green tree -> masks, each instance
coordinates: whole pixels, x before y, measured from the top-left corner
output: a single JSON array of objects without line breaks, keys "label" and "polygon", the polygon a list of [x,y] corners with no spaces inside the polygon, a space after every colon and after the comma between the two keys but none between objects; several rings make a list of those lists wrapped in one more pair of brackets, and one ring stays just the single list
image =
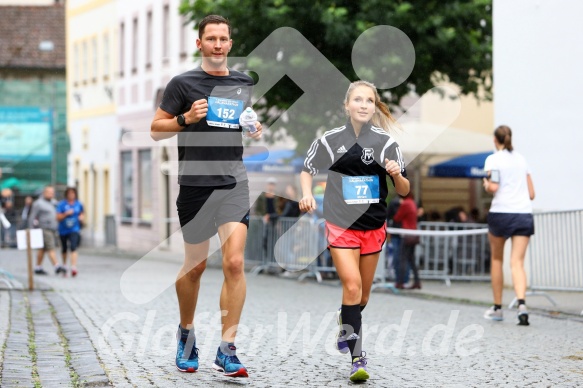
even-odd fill
[{"label": "green tree", "polygon": [[[475,94],[480,100],[490,100],[492,96],[492,31],[491,0],[370,0],[364,1],[340,0],[183,0],[180,11],[196,23],[209,14],[217,14],[227,17],[232,24],[234,44],[231,56],[247,57],[277,28],[288,27],[296,29],[340,71],[349,81],[358,79],[351,58],[354,43],[361,34],[374,26],[387,25],[401,29],[412,42],[415,52],[415,65],[406,81],[384,93],[383,98],[393,106],[398,105],[402,97],[413,90],[421,96],[441,81],[448,81],[458,85],[462,95]],[[305,92],[288,78],[284,77],[273,86],[256,105],[265,122],[272,123],[280,118],[279,114],[287,109]],[[283,126],[298,142],[298,151],[303,154],[314,137],[316,129],[330,128],[330,121],[342,120],[341,95],[335,101],[337,110],[316,118],[312,112],[297,118]],[[295,58],[297,66],[310,70],[310,61],[306,53],[301,59]],[[257,69],[276,66],[277,62],[255,61]],[[396,60],[388,58],[387,66],[393,67]],[[284,131],[275,130],[274,139]]]}]

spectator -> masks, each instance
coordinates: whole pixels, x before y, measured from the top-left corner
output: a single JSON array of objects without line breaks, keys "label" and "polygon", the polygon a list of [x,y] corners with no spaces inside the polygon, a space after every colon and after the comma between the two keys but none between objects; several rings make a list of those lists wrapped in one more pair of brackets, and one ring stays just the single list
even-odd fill
[{"label": "spectator", "polygon": [[[408,270],[408,265],[412,269],[414,277],[414,284],[406,288],[411,289],[421,289],[421,284],[414,256],[415,247],[419,242],[419,236],[405,235],[403,239],[400,256],[401,258],[401,280],[405,276],[404,272]],[[399,208],[395,215],[394,220],[402,223],[402,229],[417,230],[417,208],[411,191],[403,199]],[[404,284],[396,284],[395,288],[405,288]]]},{"label": "spectator", "polygon": [[479,211],[477,208],[472,208],[470,212],[470,214],[468,218],[468,222],[473,223],[481,222],[481,219]]},{"label": "spectator", "polygon": [[[395,274],[395,287],[402,288],[404,284],[408,283],[409,279],[409,270],[403,271],[401,269],[401,258],[402,236],[399,234],[390,234],[390,242],[392,246],[393,258],[392,264]],[[387,226],[394,228],[402,228],[401,222],[397,222],[394,218],[401,204],[401,198],[397,195],[395,195],[388,204],[387,217]]]},{"label": "spectator", "polygon": [[442,218],[440,213],[436,210],[432,210],[429,215],[429,221],[434,222],[438,222],[442,221]]},{"label": "spectator", "polygon": [[275,193],[277,180],[273,177],[267,178],[266,189],[259,197],[256,202],[255,213],[257,215],[263,216],[263,223],[264,227],[263,232],[263,243],[264,257],[270,257],[273,253],[273,247],[275,243],[274,233],[276,229],[274,229],[276,218],[271,219],[271,215],[276,215],[276,197]]},{"label": "spectator", "polygon": [[26,229],[26,228],[28,224],[28,217],[30,213],[32,206],[33,202],[33,198],[30,196],[26,196],[24,202],[24,206],[21,213],[21,220],[20,229]]},{"label": "spectator", "polygon": [[[287,184],[285,191],[285,197],[278,197],[278,213],[268,215],[270,220],[270,221],[276,223],[276,232],[275,230],[276,241],[288,231],[297,220],[301,213],[299,209],[299,204],[297,200],[297,190],[292,184]],[[287,263],[292,263],[295,258],[294,249],[290,249],[284,244],[279,247],[276,257],[278,261],[283,260]],[[296,248],[298,248],[296,244],[294,244]]]},{"label": "spectator", "polygon": [[[327,247],[328,244],[324,222],[320,222],[318,225],[318,252],[321,252],[318,257],[318,262],[321,267],[331,268],[331,271],[323,271],[322,276],[327,279],[335,279],[338,277],[336,271],[333,267],[332,257]],[[312,215],[315,222],[324,218],[324,199],[325,185],[319,184],[314,186],[313,191],[313,195],[316,202],[316,208],[313,212]]]},{"label": "spectator", "polygon": [[256,202],[255,209],[255,214],[260,216],[264,216],[268,214],[276,213],[276,200],[275,196],[277,179],[273,177],[270,177],[267,179],[265,191],[259,196]]},{"label": "spectator", "polygon": [[468,221],[468,216],[464,209],[460,206],[457,206],[452,208],[445,213],[445,217],[447,222],[462,223],[464,223]]},{"label": "spectator", "polygon": [[42,229],[44,246],[37,251],[37,264],[35,270],[35,274],[42,275],[48,274],[43,268],[42,263],[46,252],[55,269],[55,274],[66,273],[65,268],[58,264],[55,253],[56,243],[56,233],[58,225],[54,200],[54,188],[51,186],[45,186],[42,196],[33,203],[28,222],[29,228],[37,227]]},{"label": "spectator", "polygon": [[11,226],[3,231],[2,236],[2,246],[12,248],[16,248],[16,233],[17,217],[17,213],[15,209],[11,200],[7,200],[4,204],[4,215],[6,219],[11,225]]},{"label": "spectator", "polygon": [[77,248],[79,244],[81,226],[84,219],[84,209],[82,204],[77,200],[77,189],[70,187],[65,190],[64,195],[65,199],[60,202],[57,207],[57,219],[59,222],[59,234],[61,243],[61,247],[63,266],[64,270],[63,274],[66,275],[67,271],[67,251],[71,250],[71,274],[74,278],[77,274],[77,258],[78,260]]},{"label": "spectator", "polygon": [[417,204],[417,214],[418,222],[426,221],[428,220],[428,216],[427,213],[426,213],[421,200],[419,200]]},{"label": "spectator", "polygon": [[13,193],[11,189],[9,188],[4,188],[6,189],[2,189],[0,193],[0,202],[1,208],[4,208],[5,207],[5,203],[9,201],[13,201]]},{"label": "spectator", "polygon": [[285,197],[280,197],[278,203],[278,209],[279,213],[273,216],[277,217],[290,218],[295,218],[299,217],[301,213],[299,207],[297,191],[294,185],[288,184],[285,190]]}]

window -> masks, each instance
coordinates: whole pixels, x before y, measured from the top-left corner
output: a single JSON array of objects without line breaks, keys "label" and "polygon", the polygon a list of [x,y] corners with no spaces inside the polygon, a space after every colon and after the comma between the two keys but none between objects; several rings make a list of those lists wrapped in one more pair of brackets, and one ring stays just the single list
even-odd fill
[{"label": "window", "polygon": [[104,80],[108,80],[109,78],[110,66],[109,38],[109,34],[106,32],[103,36],[103,74]]},{"label": "window", "polygon": [[110,213],[110,190],[109,171],[108,169],[104,169],[103,174],[103,184],[102,197],[104,202],[103,205],[103,211],[105,215],[109,215]]},{"label": "window", "polygon": [[82,149],[84,150],[88,150],[89,148],[89,128],[87,127],[83,127],[82,132]]},{"label": "window", "polygon": [[121,222],[128,223],[132,223],[133,207],[133,184],[132,161],[132,155],[131,151],[121,152],[121,174],[122,180],[121,184],[122,198]]},{"label": "window", "polygon": [[92,81],[95,82],[97,81],[98,65],[98,49],[97,38],[95,37],[93,38],[92,39]]},{"label": "window", "polygon": [[74,175],[76,184],[75,185],[77,187],[81,178],[81,173],[82,173],[80,165],[80,161],[79,157],[76,157],[75,164],[75,170]]},{"label": "window", "polygon": [[[83,174],[83,183],[82,185],[83,199],[82,203],[86,206],[90,203],[89,198],[89,171],[88,169],[84,169]],[[86,210],[85,218],[85,224],[88,225],[90,224],[92,215],[87,211]]]},{"label": "window", "polygon": [[80,81],[80,60],[79,55],[80,57],[79,48],[79,44],[75,42],[74,47],[74,86],[77,86]]},{"label": "window", "polygon": [[146,35],[147,33],[146,40],[146,69],[150,69],[151,68],[152,58],[152,11],[148,11],[147,16]]},{"label": "window", "polygon": [[[92,213],[91,211],[92,217],[91,215],[93,228],[94,230],[97,225],[98,221],[98,186],[99,188],[98,181],[98,171],[92,168],[92,181],[93,195],[91,203]],[[87,202],[86,202],[84,206],[87,206]]]},{"label": "window", "polygon": [[183,15],[181,18],[180,47],[180,58],[184,59],[187,55],[187,42],[189,35],[190,25],[189,21],[186,16]]},{"label": "window", "polygon": [[152,175],[151,150],[142,150],[138,152],[139,158],[139,212],[139,217],[142,222],[151,223],[153,216],[152,191]]},{"label": "window", "polygon": [[82,63],[83,71],[83,83],[85,84],[87,81],[89,77],[88,76],[88,45],[86,40],[82,44],[82,57],[83,65]]},{"label": "window", "polygon": [[139,44],[138,36],[138,19],[134,17],[133,21],[132,42],[132,73],[136,73],[137,71],[138,53],[138,42]]},{"label": "window", "polygon": [[119,71],[120,77],[123,77],[124,73],[125,61],[125,27],[124,22],[120,23],[119,44],[120,49],[119,56]]},{"label": "window", "polygon": [[163,61],[167,62],[169,54],[169,29],[170,23],[169,19],[170,17],[169,6],[165,5],[163,9],[163,25],[162,40],[163,38],[162,45],[162,53]]}]

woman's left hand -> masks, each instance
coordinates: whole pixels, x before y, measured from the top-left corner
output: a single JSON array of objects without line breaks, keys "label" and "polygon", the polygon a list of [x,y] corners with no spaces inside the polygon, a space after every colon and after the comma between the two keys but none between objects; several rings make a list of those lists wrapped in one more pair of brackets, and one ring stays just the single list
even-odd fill
[{"label": "woman's left hand", "polygon": [[386,157],[385,162],[385,168],[387,173],[392,177],[396,177],[400,175],[401,173],[401,168],[399,164],[395,161],[391,160],[388,160]]}]

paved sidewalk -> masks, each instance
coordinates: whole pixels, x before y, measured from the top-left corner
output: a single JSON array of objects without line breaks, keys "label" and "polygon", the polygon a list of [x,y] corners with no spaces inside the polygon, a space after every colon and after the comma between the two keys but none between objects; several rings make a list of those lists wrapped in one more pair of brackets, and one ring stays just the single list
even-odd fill
[{"label": "paved sidewalk", "polygon": [[[172,260],[147,260],[140,263],[138,277],[123,277],[137,260],[110,255],[92,256],[82,251],[78,278],[63,278],[52,275],[36,278],[40,291],[0,291],[0,363],[0,387],[59,386],[173,387],[186,385],[215,387],[239,385],[258,387],[348,387],[349,359],[332,348],[336,331],[335,312],[340,302],[341,289],[333,281],[321,286],[311,280],[303,282],[267,275],[247,276],[248,291],[237,343],[239,355],[249,370],[250,379],[227,379],[210,368],[220,337],[218,304],[222,274],[219,269],[209,267],[203,277],[195,322],[201,367],[197,374],[179,373],[174,366],[175,337],[178,316],[175,292],[168,280],[175,276],[180,264]],[[529,327],[515,326],[515,311],[505,310],[505,322],[491,322],[482,318],[490,293],[488,284],[454,283],[449,287],[437,282],[424,282],[422,291],[374,292],[364,312],[364,347],[367,351],[371,379],[367,385],[377,387],[498,387],[548,386],[577,387],[583,379],[583,323],[569,313],[553,314],[535,307]],[[0,251],[0,267],[13,273],[21,283],[26,284],[24,252]],[[149,294],[152,289],[163,290],[149,300],[137,305],[131,301]],[[575,307],[582,296],[572,292],[570,299]],[[560,307],[570,298],[556,297]],[[513,293],[509,289],[504,297],[511,299]]]},{"label": "paved sidewalk", "polygon": [[[447,286],[444,281],[422,281],[422,290],[396,290],[402,295],[434,300],[452,301],[488,307],[492,305],[492,290],[489,282],[452,281],[451,285]],[[527,291],[526,300],[529,310],[559,318],[579,319],[583,322],[583,292],[555,291]],[[515,295],[513,288],[505,288],[503,292],[503,307],[507,309],[514,299]],[[391,292],[395,292],[390,288],[384,288]]]},{"label": "paved sidewalk", "polygon": [[95,387],[110,386],[110,382],[102,367],[86,330],[79,323],[70,307],[59,294],[41,288],[35,292],[12,290],[8,292],[0,292],[0,312],[5,318],[0,321],[0,329],[5,346],[3,354],[0,358],[1,370],[0,387],[27,387],[88,386]]}]

